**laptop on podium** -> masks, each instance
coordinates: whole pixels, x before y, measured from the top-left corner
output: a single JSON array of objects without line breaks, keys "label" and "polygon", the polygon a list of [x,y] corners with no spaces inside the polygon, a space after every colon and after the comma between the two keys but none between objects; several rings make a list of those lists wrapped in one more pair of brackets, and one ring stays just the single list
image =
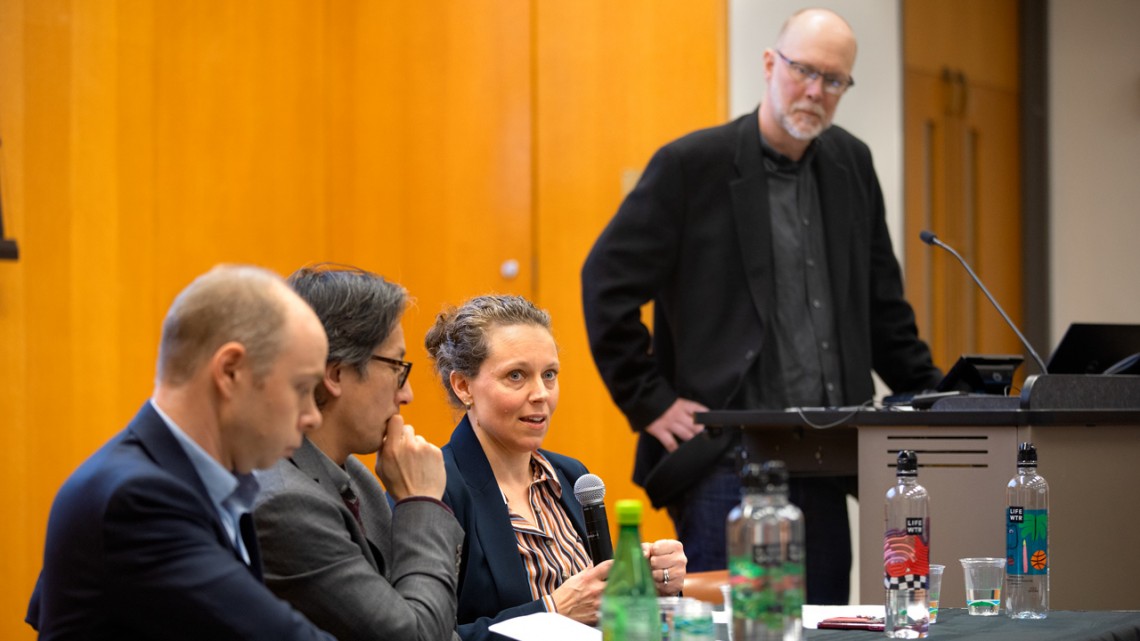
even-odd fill
[{"label": "laptop on podium", "polygon": [[1050,374],[1140,374],[1140,324],[1073,323],[1069,327],[1049,359],[1047,367]]}]

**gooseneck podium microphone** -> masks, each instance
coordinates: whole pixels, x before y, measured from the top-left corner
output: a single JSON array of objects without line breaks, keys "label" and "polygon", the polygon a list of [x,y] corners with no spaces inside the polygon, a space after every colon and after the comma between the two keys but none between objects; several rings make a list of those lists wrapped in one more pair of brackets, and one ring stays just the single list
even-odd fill
[{"label": "gooseneck podium microphone", "polygon": [[574,495],[582,506],[584,515],[587,539],[587,548],[591,558],[596,565],[613,558],[613,551],[604,502],[605,486],[601,478],[593,474],[585,474],[577,479],[574,485]]},{"label": "gooseneck podium microphone", "polygon": [[1013,331],[1039,367],[1042,374],[1048,374],[1047,369],[1043,361],[1029,342],[995,299],[969,265],[954,249],[939,239],[935,234],[928,230],[922,230],[919,238],[926,244],[940,247],[948,252],[956,258]]}]

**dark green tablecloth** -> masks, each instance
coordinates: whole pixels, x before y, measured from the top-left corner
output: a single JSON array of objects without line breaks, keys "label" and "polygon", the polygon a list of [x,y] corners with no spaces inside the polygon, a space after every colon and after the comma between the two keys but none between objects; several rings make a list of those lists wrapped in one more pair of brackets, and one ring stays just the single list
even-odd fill
[{"label": "dark green tablecloth", "polygon": [[[932,626],[928,638],[937,641],[945,640],[998,641],[1140,641],[1140,611],[1085,612],[1051,611],[1045,620],[1013,620],[1003,616],[989,617],[969,616],[964,609],[944,609],[940,610],[938,622]],[[805,630],[805,640],[810,641],[824,640],[831,641],[878,641],[886,638],[882,632],[874,632],[843,630]]]}]

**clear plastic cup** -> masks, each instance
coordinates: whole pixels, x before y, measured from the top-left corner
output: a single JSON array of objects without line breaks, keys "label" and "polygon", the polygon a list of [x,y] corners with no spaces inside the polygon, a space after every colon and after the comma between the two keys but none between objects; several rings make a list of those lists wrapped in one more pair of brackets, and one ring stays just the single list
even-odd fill
[{"label": "clear plastic cup", "polygon": [[964,569],[967,608],[970,615],[979,616],[997,616],[1000,611],[1006,560],[1004,558],[983,557],[959,559]]},{"label": "clear plastic cup", "polygon": [[929,567],[928,588],[929,623],[936,624],[939,607],[941,583],[945,566],[941,565],[932,564]]},{"label": "clear plastic cup", "polygon": [[670,596],[667,597],[658,597],[658,605],[661,617],[662,631],[662,641],[669,641],[674,638],[673,635],[675,617],[686,597]]},{"label": "clear plastic cup", "polygon": [[681,602],[674,615],[671,639],[675,641],[715,641],[713,617],[713,606],[709,603],[690,598],[685,598]]}]

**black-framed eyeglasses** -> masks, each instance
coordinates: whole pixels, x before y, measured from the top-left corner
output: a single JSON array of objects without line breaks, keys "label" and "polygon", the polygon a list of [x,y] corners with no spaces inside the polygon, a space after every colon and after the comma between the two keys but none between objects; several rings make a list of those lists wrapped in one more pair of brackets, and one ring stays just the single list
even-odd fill
[{"label": "black-framed eyeglasses", "polygon": [[791,60],[778,50],[775,51],[793,72],[793,76],[803,83],[811,82],[818,78],[823,78],[822,87],[825,92],[834,95],[841,95],[849,88],[855,84],[854,79],[848,76],[826,73],[812,66]]},{"label": "black-framed eyeglasses", "polygon": [[408,379],[413,363],[405,361],[377,355],[374,354],[370,356],[372,359],[392,365],[398,368],[397,389],[402,389]]}]

